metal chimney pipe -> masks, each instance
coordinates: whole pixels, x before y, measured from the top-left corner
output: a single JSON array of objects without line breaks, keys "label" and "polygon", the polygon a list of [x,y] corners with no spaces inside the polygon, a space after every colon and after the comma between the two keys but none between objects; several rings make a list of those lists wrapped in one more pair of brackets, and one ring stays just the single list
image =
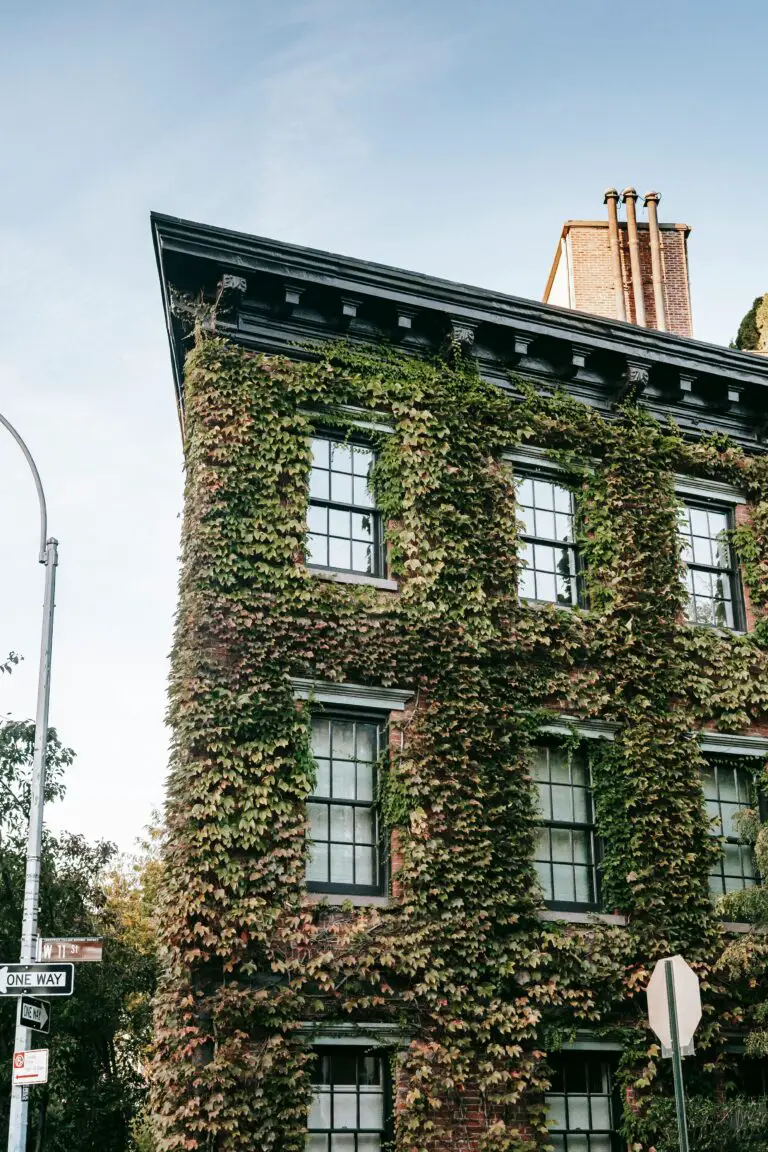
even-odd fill
[{"label": "metal chimney pipe", "polygon": [[656,328],[661,331],[667,331],[664,297],[660,234],[658,220],[657,207],[661,197],[658,192],[647,192],[644,198],[644,204],[648,213],[653,288],[656,314]]},{"label": "metal chimney pipe", "polygon": [[626,314],[620,256],[617,208],[619,197],[618,190],[611,188],[604,193],[604,202],[608,207],[609,235],[611,268],[614,282],[617,320],[626,321]]},{"label": "metal chimney pipe", "polygon": [[622,197],[627,213],[627,224],[633,297],[635,306],[635,313],[636,323],[640,326],[646,326],[641,272],[640,268],[639,249],[636,214],[636,202],[638,195],[634,187],[628,187],[623,192]]}]

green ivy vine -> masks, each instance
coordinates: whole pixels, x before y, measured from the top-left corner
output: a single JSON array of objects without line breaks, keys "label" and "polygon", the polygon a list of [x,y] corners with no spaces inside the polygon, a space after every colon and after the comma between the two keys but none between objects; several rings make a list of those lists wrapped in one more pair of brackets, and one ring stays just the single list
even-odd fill
[{"label": "green ivy vine", "polygon": [[[698,1039],[709,1072],[723,1063],[726,1030],[751,1026],[761,1011],[755,984],[768,962],[757,944],[735,956],[708,901],[707,876],[714,847],[703,810],[697,728],[735,730],[765,722],[768,705],[768,463],[719,437],[692,443],[629,400],[608,419],[562,392],[541,394],[519,380],[515,397],[484,381],[456,349],[435,362],[338,343],[299,360],[255,354],[200,332],[186,369],[187,476],[179,607],[172,667],[170,717],[173,734],[162,938],[164,971],[157,1007],[152,1113],[159,1150],[301,1152],[309,1088],[307,1026],[324,1021],[388,1022],[400,1032],[395,1146],[399,1152],[524,1152],[547,1143],[542,1100],[551,1038],[588,1026],[623,1040],[622,1081],[639,1094],[623,1120],[634,1148],[647,1148],[643,1103],[666,1090],[657,1047],[645,1027],[643,989],[657,957],[681,950],[701,974],[707,1013]],[[314,781],[306,712],[293,701],[290,676],[413,688],[415,703],[403,719],[383,780],[382,803],[399,841],[397,894],[386,908],[325,907],[305,893],[305,802]],[[627,928],[601,923],[571,929],[542,919],[531,860],[536,816],[530,756],[544,712],[612,721],[616,737],[593,757],[598,832],[604,837],[603,901],[606,911],[625,914]],[[390,433],[370,432],[378,452],[374,481],[399,594],[319,580],[303,566],[312,428],[351,429],[351,407],[388,422]],[[735,534],[757,625],[749,635],[726,634],[685,624],[673,474],[680,471],[734,482],[748,493],[750,518]],[[502,453],[522,442],[544,447],[559,460],[578,499],[587,585],[584,611],[519,603],[515,481]]]}]

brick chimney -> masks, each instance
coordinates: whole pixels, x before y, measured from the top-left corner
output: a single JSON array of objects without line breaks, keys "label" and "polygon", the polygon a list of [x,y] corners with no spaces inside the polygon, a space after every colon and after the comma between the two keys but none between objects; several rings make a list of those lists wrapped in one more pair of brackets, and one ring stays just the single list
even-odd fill
[{"label": "brick chimney", "polygon": [[[648,216],[647,221],[637,219],[635,188],[628,187],[621,195],[614,188],[606,191],[607,218],[593,221],[570,220],[565,223],[544,294],[544,302],[690,337],[692,328],[687,252],[687,239],[691,229],[688,225],[659,223],[658,217],[659,193],[648,192],[642,201]],[[625,204],[626,220],[618,216],[620,200]]]}]

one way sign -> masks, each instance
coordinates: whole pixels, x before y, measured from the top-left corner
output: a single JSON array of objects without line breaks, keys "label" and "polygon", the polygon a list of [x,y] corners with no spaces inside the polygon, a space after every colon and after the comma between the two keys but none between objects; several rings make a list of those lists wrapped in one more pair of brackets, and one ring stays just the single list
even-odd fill
[{"label": "one way sign", "polygon": [[27,992],[36,992],[47,997],[71,995],[73,991],[74,967],[73,963],[53,963],[49,964],[9,964],[0,966],[0,996],[20,996]]},{"label": "one way sign", "polygon": [[46,1035],[50,1033],[50,1010],[44,1001],[23,995],[20,1000],[20,1017],[19,1022],[24,1026]]}]

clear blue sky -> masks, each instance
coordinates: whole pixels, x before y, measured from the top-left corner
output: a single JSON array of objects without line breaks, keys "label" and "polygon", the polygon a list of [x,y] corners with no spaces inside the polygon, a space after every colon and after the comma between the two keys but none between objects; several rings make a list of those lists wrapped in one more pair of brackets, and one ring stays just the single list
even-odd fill
[{"label": "clear blue sky", "polygon": [[[661,218],[693,225],[690,241],[695,333],[701,339],[727,344],[755,295],[767,290],[765,176],[767,10],[763,3],[668,0],[667,4],[620,4],[597,0],[283,0],[28,3],[2,6],[0,17],[0,410],[18,425],[36,455],[49,495],[52,531],[62,540],[51,719],[78,753],[66,802],[51,813],[52,824],[130,845],[161,796],[166,767],[165,688],[175,594],[182,470],[171,377],[149,230],[149,209],[364,257],[539,299],[564,219],[602,216],[602,191],[610,184],[662,191]],[[0,688],[0,712],[33,713],[42,577],[36,562],[35,494],[15,448],[0,440],[0,651],[23,651],[26,665]]]}]

